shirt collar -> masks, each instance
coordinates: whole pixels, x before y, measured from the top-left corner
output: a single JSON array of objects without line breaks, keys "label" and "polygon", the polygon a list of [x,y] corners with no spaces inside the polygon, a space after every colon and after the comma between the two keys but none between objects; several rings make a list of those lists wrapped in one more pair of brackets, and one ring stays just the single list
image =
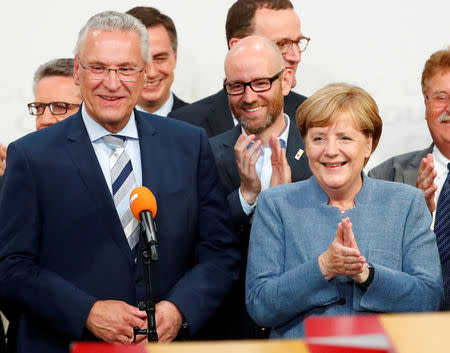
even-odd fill
[{"label": "shirt collar", "polygon": [[448,167],[447,166],[450,161],[450,160],[443,155],[439,150],[436,145],[434,145],[432,155],[433,153],[435,168],[438,173],[439,177],[441,175],[447,175],[448,171]]},{"label": "shirt collar", "polygon": [[[107,135],[111,135],[111,132],[110,132],[102,126],[97,123],[87,112],[83,103],[81,111],[83,121],[86,127],[91,142],[94,142],[98,140]],[[124,128],[116,134],[132,139],[138,139],[138,135],[136,123],[135,118],[134,111],[132,111],[128,122]]]},{"label": "shirt collar", "polygon": [[[283,119],[284,117],[286,127],[282,134],[281,134],[278,138],[284,141],[286,147],[287,145],[288,137],[289,133],[290,123],[290,119],[287,114],[283,113]],[[248,136],[246,132],[242,126],[241,127],[241,131],[246,135],[244,136]]]},{"label": "shirt collar", "polygon": [[[174,100],[173,93],[171,92],[168,99],[167,100],[159,109],[152,113],[153,114],[165,117],[167,117],[170,112],[172,111]],[[148,113],[145,109],[138,105],[136,105],[136,109],[138,109],[140,111]]]}]

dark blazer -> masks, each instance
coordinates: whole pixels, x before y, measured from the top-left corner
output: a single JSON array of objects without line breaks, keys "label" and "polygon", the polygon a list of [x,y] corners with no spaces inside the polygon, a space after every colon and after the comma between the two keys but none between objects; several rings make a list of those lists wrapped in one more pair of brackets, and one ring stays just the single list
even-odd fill
[{"label": "dark blazer", "polygon": [[[245,214],[240,203],[238,189],[240,185],[240,177],[238,172],[234,150],[234,145],[241,133],[241,125],[237,126],[228,131],[210,139],[211,145],[222,182],[228,195],[228,199],[232,214],[232,218],[236,227],[235,231],[241,240],[240,248],[244,261],[240,271],[245,274],[246,261],[251,223],[250,217]],[[261,332],[249,317],[245,307],[245,280],[243,274],[241,280],[235,285],[217,314],[204,326],[209,329],[202,332],[207,339],[249,339],[261,337]],[[304,145],[294,120],[291,117],[286,151],[287,159],[291,169],[293,182],[309,178],[312,174],[305,154],[297,161],[295,156],[300,148],[304,150]]]},{"label": "dark blazer", "polygon": [[[213,137],[233,128],[234,126],[232,115],[228,103],[228,96],[225,90],[223,89],[217,93],[186,106],[180,109],[174,110],[169,114],[169,116],[203,128],[209,137]],[[295,120],[295,114],[297,107],[307,98],[292,91],[291,91],[284,99],[284,111],[290,118]]]},{"label": "dark blazer", "polygon": [[180,99],[174,94],[173,93],[174,103],[173,101],[172,111],[174,110],[182,107],[187,105],[189,104],[185,102]]},{"label": "dark blazer", "polygon": [[[28,135],[8,145],[8,167],[0,200],[0,300],[13,303],[23,308],[16,332],[16,352],[67,352],[70,341],[96,339],[85,329],[85,322],[95,300],[108,299],[122,300],[134,306],[145,298],[145,288],[141,255],[135,264],[111,196],[79,111],[73,116],[55,125]],[[164,299],[172,302],[180,309],[189,326],[189,334],[195,333],[217,307],[238,276],[240,256],[236,237],[227,226],[230,216],[208,140],[202,130],[174,120],[149,115],[135,110],[141,153],[143,185],[152,190],[157,201],[158,211],[155,219],[159,237],[159,262],[151,266],[153,291],[156,302]]]},{"label": "dark blazer", "polygon": [[0,191],[1,193],[3,182],[3,176],[0,176]]},{"label": "dark blazer", "polygon": [[407,184],[415,187],[419,169],[422,158],[426,157],[427,154],[432,152],[434,146],[433,144],[426,149],[407,153],[392,157],[369,171],[368,175],[375,178]]}]

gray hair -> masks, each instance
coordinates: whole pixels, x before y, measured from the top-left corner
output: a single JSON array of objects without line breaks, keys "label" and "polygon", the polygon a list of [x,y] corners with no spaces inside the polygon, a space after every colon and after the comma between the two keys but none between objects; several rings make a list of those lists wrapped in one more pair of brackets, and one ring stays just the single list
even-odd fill
[{"label": "gray hair", "polygon": [[59,58],[47,62],[39,66],[39,67],[35,73],[33,79],[33,91],[35,95],[36,89],[39,81],[45,77],[56,76],[73,77],[74,58]]},{"label": "gray hair", "polygon": [[82,46],[89,32],[93,30],[116,31],[125,31],[136,32],[140,38],[141,48],[141,54],[142,58],[145,63],[149,62],[150,58],[150,42],[148,33],[145,26],[136,18],[128,14],[112,11],[106,11],[97,14],[90,18],[83,28],[79,31],[78,39],[74,51],[74,55],[78,57]]}]

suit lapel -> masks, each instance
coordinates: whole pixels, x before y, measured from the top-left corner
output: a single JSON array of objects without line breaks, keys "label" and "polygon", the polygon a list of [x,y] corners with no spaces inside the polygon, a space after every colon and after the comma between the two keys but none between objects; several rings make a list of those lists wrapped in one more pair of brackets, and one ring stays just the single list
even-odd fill
[{"label": "suit lapel", "polygon": [[217,93],[215,97],[215,102],[211,106],[211,114],[207,116],[207,122],[209,129],[212,133],[211,136],[215,136],[229,130],[233,128],[234,126],[232,115],[228,103],[228,97],[225,91],[223,89]]},{"label": "suit lapel", "polygon": [[432,143],[431,146],[428,148],[416,154],[410,163],[410,168],[404,170],[403,175],[403,180],[401,180],[401,182],[409,185],[416,185],[418,174],[418,170],[420,167],[421,162],[422,158],[425,158],[428,153],[432,153],[432,151],[434,146]]},{"label": "suit lapel", "polygon": [[224,152],[223,153],[223,157],[224,169],[228,176],[234,188],[238,187],[240,184],[240,177],[237,166],[236,161],[234,150],[234,146],[241,133],[241,129],[240,125],[238,125],[226,133],[223,143]]},{"label": "suit lapel", "polygon": [[157,196],[159,187],[160,180],[156,171],[155,173],[155,168],[159,165],[161,165],[160,158],[165,155],[161,141],[153,137],[158,133],[152,124],[152,117],[142,117],[141,113],[135,109],[135,114],[136,122],[139,138],[140,151],[141,155],[142,177],[142,185],[149,188],[158,200]]},{"label": "suit lapel", "polygon": [[89,191],[88,197],[97,204],[102,211],[101,213],[106,215],[104,222],[105,227],[104,234],[110,235],[119,247],[123,250],[124,254],[128,259],[131,265],[133,262],[132,253],[125,236],[116,210],[112,196],[109,190],[99,163],[81,116],[81,108],[76,115],[72,118],[67,139],[67,149],[84,183]]},{"label": "suit lapel", "polygon": [[300,149],[304,151],[304,144],[297,127],[295,122],[291,117],[290,122],[287,146],[286,153],[287,161],[291,168],[292,181],[296,181],[305,179],[305,169],[309,170],[307,158],[305,153],[303,152],[299,160],[295,158]]}]

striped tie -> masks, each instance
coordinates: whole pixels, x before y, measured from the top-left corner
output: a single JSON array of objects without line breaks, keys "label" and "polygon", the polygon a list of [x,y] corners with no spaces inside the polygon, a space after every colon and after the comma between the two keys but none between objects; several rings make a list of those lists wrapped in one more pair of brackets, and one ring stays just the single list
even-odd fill
[{"label": "striped tie", "polygon": [[129,206],[129,197],[132,190],[136,187],[136,183],[134,175],[131,161],[125,149],[125,141],[126,137],[115,135],[108,135],[103,137],[103,141],[111,148],[110,163],[110,168],[112,188],[114,203],[117,211],[130,248],[133,250],[139,239],[139,233],[140,229],[138,221],[133,216]]},{"label": "striped tie", "polygon": [[443,308],[445,310],[450,310],[450,162],[448,165],[449,172],[440,193],[436,210],[436,216],[434,228],[434,231],[436,235],[436,240],[439,252],[442,267],[442,271],[444,286],[444,292],[445,296]]}]

